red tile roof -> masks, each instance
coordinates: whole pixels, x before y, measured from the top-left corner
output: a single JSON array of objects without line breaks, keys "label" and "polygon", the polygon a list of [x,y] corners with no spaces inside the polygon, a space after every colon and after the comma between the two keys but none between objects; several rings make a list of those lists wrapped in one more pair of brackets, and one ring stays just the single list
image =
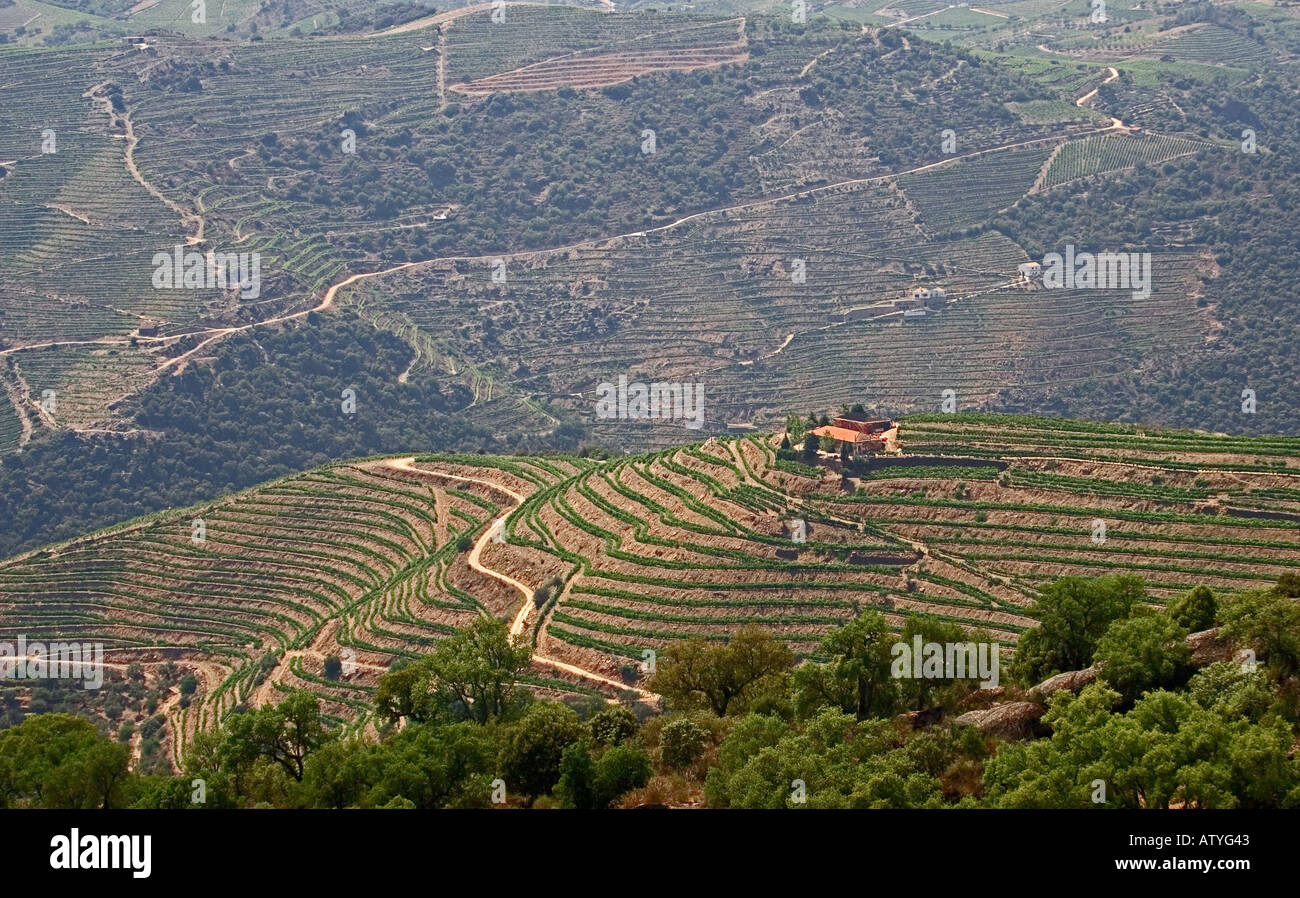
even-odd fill
[{"label": "red tile roof", "polygon": [[872,434],[865,434],[857,431],[831,425],[825,425],[810,431],[817,436],[828,436],[838,441],[851,443],[864,442],[881,442],[880,436]]}]

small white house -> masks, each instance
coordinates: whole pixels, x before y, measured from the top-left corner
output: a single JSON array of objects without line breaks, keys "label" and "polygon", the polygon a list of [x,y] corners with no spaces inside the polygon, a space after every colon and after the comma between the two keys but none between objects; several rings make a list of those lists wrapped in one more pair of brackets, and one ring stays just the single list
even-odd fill
[{"label": "small white house", "polygon": [[1021,276],[1031,280],[1040,278],[1042,273],[1041,263],[1030,261],[1032,262],[1021,263],[1018,267],[1018,271]]}]

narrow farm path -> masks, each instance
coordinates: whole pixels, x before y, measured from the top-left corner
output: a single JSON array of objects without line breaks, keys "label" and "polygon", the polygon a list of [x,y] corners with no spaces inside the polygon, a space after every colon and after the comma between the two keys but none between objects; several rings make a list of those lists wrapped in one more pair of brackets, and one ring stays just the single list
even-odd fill
[{"label": "narrow farm path", "polygon": [[201,215],[185,208],[169,198],[155,185],[144,176],[135,162],[134,153],[139,143],[129,111],[125,111],[119,114],[113,111],[109,102],[109,114],[123,125],[126,142],[124,155],[125,165],[134,180],[138,183],[153,197],[180,216],[183,227],[187,230],[193,228],[193,233],[186,236],[186,245],[194,245],[203,242],[206,222]]},{"label": "narrow farm path", "polygon": [[950,5],[945,7],[890,23],[882,26],[882,28],[892,28],[897,27],[941,13],[957,7],[954,5]]},{"label": "narrow farm path", "polygon": [[446,89],[447,28],[439,24],[438,31],[438,38],[436,46],[437,60],[436,68],[437,76],[437,91],[439,103],[439,112],[444,112],[447,106]]}]

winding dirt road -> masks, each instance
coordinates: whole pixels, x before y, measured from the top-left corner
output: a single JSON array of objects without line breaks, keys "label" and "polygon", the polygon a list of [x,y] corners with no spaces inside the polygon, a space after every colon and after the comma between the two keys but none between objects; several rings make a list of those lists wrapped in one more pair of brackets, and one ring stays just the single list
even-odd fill
[{"label": "winding dirt road", "polygon": [[[1118,78],[1119,74],[1116,68],[1112,66],[1107,66],[1109,75],[1098,87],[1093,89],[1076,100],[1076,107],[1084,107],[1099,91],[1100,86],[1110,83]],[[1118,118],[1112,121],[1119,122]]]},{"label": "winding dirt road", "polygon": [[[890,181],[911,174],[921,173],[1000,151],[1128,129],[1120,119],[1113,119],[1110,125],[1068,135],[1055,135],[1004,144],[949,157],[904,171],[862,178],[848,179],[780,195],[692,213],[665,224],[644,230],[587,239],[566,245],[512,253],[493,253],[476,256],[442,256],[424,260],[409,261],[380,270],[350,275],[327,288],[321,302],[312,308],[241,325],[200,330],[181,335],[150,337],[136,336],[137,343],[165,345],[186,337],[203,337],[199,344],[184,353],[163,362],[154,371],[155,375],[184,362],[213,343],[227,336],[265,326],[303,318],[312,313],[327,310],[332,306],[339,290],[364,279],[384,276],[404,269],[444,262],[473,262],[501,258],[512,261],[542,257],[610,245],[616,242],[667,232],[691,223],[714,217],[725,219],[729,214],[785,202],[791,202],[842,189]],[[127,346],[131,337],[49,341],[0,349],[0,356],[32,349],[59,346]],[[203,221],[200,216],[185,212],[182,219]],[[201,224],[199,236],[186,239],[190,242],[203,238]]]},{"label": "winding dirt road", "polygon": [[[509,575],[484,565],[481,560],[482,551],[526,497],[496,481],[417,468],[414,457],[384,460],[384,466],[408,472],[429,474],[440,478],[477,483],[505,493],[515,499],[516,505],[501,512],[489,525],[476,541],[467,558],[468,565],[477,572],[507,584],[520,592],[523,600],[510,625],[509,632],[512,637],[522,636],[534,607],[532,588]],[[622,682],[539,653],[535,649],[531,660],[535,663],[624,691],[631,691],[648,700],[659,700],[658,694]]]}]

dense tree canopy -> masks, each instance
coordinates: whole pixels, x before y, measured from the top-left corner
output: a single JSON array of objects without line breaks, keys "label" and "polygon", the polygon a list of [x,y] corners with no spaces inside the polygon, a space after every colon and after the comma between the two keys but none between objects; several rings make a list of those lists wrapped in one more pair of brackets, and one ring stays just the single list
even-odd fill
[{"label": "dense tree canopy", "polygon": [[706,706],[719,716],[725,716],[733,705],[751,700],[786,674],[793,664],[794,657],[790,650],[759,626],[747,626],[740,629],[723,644],[711,644],[703,640],[689,640],[671,646],[658,657],[657,671],[648,683],[650,689],[664,696],[671,706],[679,708]]},{"label": "dense tree canopy", "polygon": [[1040,624],[1023,635],[1018,645],[1014,668],[1017,679],[1023,683],[1030,684],[1056,673],[1088,667],[1092,662],[1097,643],[1112,622],[1125,616],[1144,595],[1142,579],[1129,575],[1115,575],[1091,580],[1072,577],[1063,578],[1047,585],[1034,608]]},{"label": "dense tree canopy", "polygon": [[[1194,662],[1180,620],[1190,603],[1177,600],[1161,611],[1144,602],[1141,580],[1112,577],[1050,584],[1037,639],[1039,674],[1051,669],[1041,658],[1066,658],[1099,666],[1098,680],[1077,692],[1062,688],[1045,700],[1011,686],[979,693],[972,682],[939,673],[923,684],[891,673],[891,647],[906,635],[932,642],[979,639],[936,619],[909,618],[898,633],[871,610],[825,635],[819,656],[790,674],[788,650],[768,635],[746,629],[726,643],[683,642],[686,651],[661,653],[659,677],[674,711],[642,721],[633,708],[598,700],[582,705],[535,698],[517,684],[530,652],[509,639],[502,623],[484,618],[418,661],[384,676],[374,701],[383,721],[371,736],[332,728],[316,696],[295,692],[276,705],[235,712],[191,741],[180,776],[132,771],[129,750],[81,716],[38,713],[0,733],[0,807],[196,807],[445,808],[512,806],[589,808],[674,803],[743,808],[1067,807],[1222,808],[1300,807],[1300,762],[1292,756],[1300,686],[1292,655],[1298,582],[1287,577],[1274,588],[1227,595],[1216,622],[1230,649],[1252,648],[1259,661]],[[1041,728],[1016,735],[985,730],[965,719],[966,710],[1008,700],[1018,707],[1046,701]]]}]

